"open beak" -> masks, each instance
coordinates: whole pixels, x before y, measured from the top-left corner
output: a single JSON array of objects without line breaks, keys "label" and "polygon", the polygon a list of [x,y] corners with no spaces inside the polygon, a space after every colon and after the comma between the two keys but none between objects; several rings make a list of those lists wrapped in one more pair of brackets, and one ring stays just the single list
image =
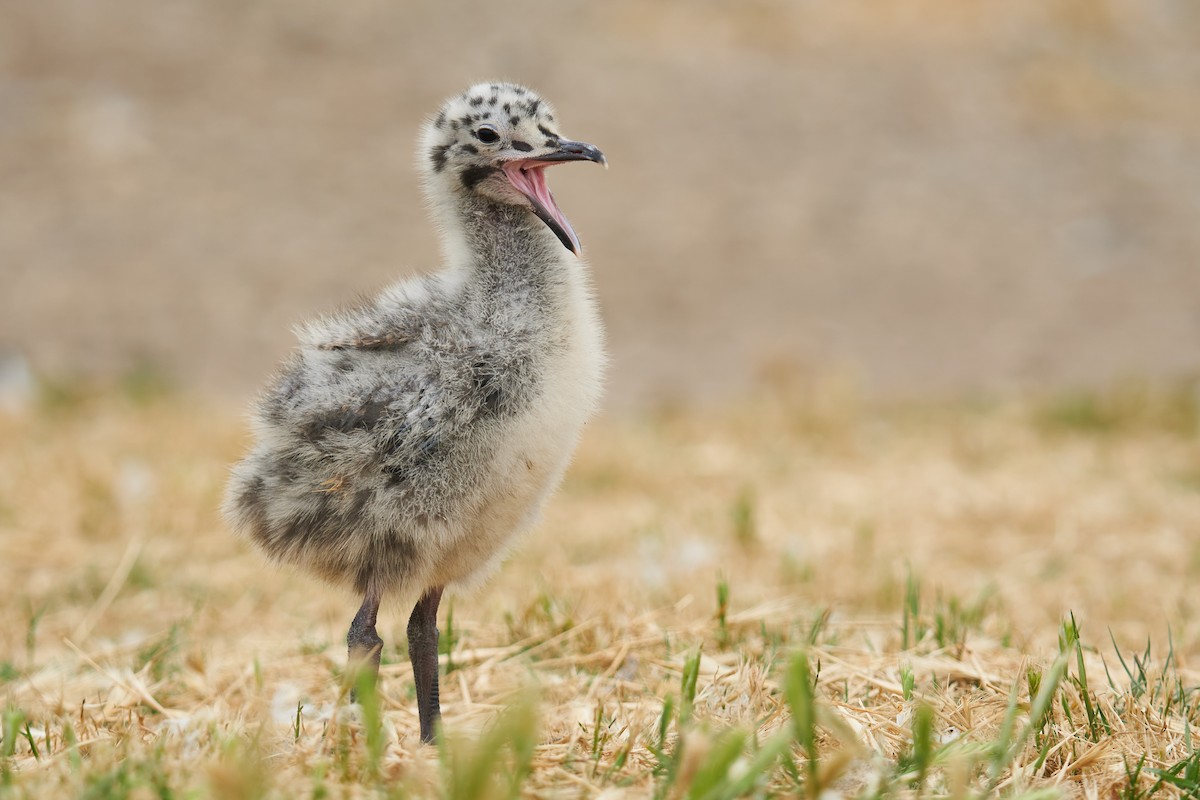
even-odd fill
[{"label": "open beak", "polygon": [[549,153],[525,159],[517,159],[506,162],[503,166],[505,174],[513,186],[530,200],[534,214],[545,223],[568,250],[576,255],[580,254],[580,243],[569,222],[556,203],[546,181],[545,168],[556,164],[574,161],[589,161],[607,166],[606,158],[599,149],[589,144],[567,140],[559,140],[556,149]]}]

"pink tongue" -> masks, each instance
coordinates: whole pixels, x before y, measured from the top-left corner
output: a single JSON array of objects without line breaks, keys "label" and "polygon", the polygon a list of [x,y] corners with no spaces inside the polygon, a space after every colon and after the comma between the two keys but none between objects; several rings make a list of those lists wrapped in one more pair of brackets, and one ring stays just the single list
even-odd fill
[{"label": "pink tongue", "polygon": [[504,170],[513,186],[541,206],[567,234],[574,246],[574,252],[579,253],[580,245],[572,226],[558,207],[548,186],[545,175],[546,164],[530,165],[526,161],[526,168],[522,169],[519,162],[510,162],[504,165]]}]

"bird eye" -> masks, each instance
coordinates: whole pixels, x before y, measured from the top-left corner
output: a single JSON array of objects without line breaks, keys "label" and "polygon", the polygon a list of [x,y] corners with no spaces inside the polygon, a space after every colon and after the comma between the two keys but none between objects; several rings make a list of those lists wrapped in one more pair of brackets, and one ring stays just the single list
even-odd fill
[{"label": "bird eye", "polygon": [[496,142],[500,139],[500,135],[495,127],[490,125],[482,125],[476,130],[475,135],[481,142],[490,144]]}]

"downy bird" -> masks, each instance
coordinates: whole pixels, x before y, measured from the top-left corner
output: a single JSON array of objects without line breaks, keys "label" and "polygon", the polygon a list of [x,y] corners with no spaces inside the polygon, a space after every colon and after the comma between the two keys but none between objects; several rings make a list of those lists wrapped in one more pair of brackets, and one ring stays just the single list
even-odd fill
[{"label": "downy bird", "polygon": [[417,157],[429,206],[441,237],[444,260],[440,271],[392,285],[367,304],[310,321],[298,330],[299,346],[259,397],[253,413],[254,447],[232,471],[222,507],[228,521],[275,561],[306,568],[333,583],[353,588],[363,600],[346,636],[351,666],[377,674],[383,642],[375,629],[382,601],[415,599],[407,630],[423,742],[432,741],[439,716],[437,611],[444,589],[475,585],[497,567],[518,534],[530,527],[568,465],[583,426],[597,407],[605,361],[602,330],[578,238],[547,185],[547,168],[576,160],[608,165],[599,148],[563,137],[553,108],[533,91],[511,83],[481,83],[448,100],[422,130]]}]

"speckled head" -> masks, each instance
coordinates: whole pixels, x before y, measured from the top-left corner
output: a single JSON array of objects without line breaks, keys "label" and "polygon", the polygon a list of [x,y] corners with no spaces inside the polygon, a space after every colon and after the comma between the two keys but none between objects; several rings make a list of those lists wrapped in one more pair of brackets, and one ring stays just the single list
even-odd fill
[{"label": "speckled head", "polygon": [[590,161],[607,166],[603,153],[592,145],[567,139],[559,134],[555,114],[549,104],[527,88],[512,83],[480,83],[448,101],[424,129],[417,159],[432,186],[444,192],[481,195],[494,201],[524,207],[543,221],[569,251],[579,254],[580,242],[549,190],[545,176],[546,167],[570,161]]}]

